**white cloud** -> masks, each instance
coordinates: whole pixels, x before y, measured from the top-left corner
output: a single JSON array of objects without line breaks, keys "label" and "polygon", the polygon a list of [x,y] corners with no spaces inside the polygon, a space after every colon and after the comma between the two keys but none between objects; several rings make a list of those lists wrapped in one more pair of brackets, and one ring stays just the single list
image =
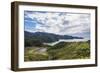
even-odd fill
[{"label": "white cloud", "polygon": [[27,13],[27,17],[28,17],[34,20],[35,18],[38,22],[42,22],[36,26],[35,31],[41,31],[45,32],[58,34],[63,35],[68,35],[66,34],[71,35],[72,35],[76,33],[80,33],[89,32],[90,26],[90,15],[89,14],[85,14],[71,13],[61,13],[55,12],[57,13],[51,12],[47,12],[43,13],[39,12],[35,12],[31,13]]}]

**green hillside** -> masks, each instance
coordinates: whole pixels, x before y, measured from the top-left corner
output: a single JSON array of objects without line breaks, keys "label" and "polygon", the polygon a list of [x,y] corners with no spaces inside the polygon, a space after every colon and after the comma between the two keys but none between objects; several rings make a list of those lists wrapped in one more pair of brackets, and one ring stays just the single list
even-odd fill
[{"label": "green hillside", "polygon": [[[85,59],[90,58],[90,41],[86,41],[88,42],[61,42],[53,46],[48,46],[44,45],[41,47],[35,47],[25,48],[25,61],[37,61],[52,60],[62,60],[77,59]],[[44,48],[46,48],[46,50],[44,51],[41,50]]]},{"label": "green hillside", "polygon": [[54,46],[49,48],[47,51],[50,57],[50,59],[54,60],[58,59],[62,60],[67,59],[86,59],[90,57],[90,47],[89,42],[72,42],[64,43],[66,42],[63,42],[59,43]]}]

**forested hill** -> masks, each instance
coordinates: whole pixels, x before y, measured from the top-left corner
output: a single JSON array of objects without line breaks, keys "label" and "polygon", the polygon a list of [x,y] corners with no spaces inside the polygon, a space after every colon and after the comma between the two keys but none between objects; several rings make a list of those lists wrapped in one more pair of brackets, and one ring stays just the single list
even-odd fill
[{"label": "forested hill", "polygon": [[81,37],[77,37],[66,35],[58,35],[50,33],[41,32],[37,32],[33,33],[25,31],[24,35],[25,33],[25,38],[28,39],[28,38],[33,39],[37,39],[42,41],[45,42],[49,43],[52,42],[58,41],[60,39],[84,39]]},{"label": "forested hill", "polygon": [[26,44],[33,43],[49,43],[57,41],[60,39],[84,39],[82,37],[78,37],[66,35],[59,35],[51,33],[39,32],[32,33],[27,31],[24,31],[25,40],[25,45],[28,46]]}]

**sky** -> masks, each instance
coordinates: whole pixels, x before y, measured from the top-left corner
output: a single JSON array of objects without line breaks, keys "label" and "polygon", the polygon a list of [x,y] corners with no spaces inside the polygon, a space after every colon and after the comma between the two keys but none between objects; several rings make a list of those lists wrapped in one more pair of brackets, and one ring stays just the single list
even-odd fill
[{"label": "sky", "polygon": [[34,32],[32,33],[37,32],[43,32],[56,34],[61,35],[66,35],[77,36],[85,38],[90,39],[90,17],[91,15],[87,13],[80,13],[64,12],[58,12],[42,11],[26,11],[28,10],[24,11],[24,29],[25,31]]}]

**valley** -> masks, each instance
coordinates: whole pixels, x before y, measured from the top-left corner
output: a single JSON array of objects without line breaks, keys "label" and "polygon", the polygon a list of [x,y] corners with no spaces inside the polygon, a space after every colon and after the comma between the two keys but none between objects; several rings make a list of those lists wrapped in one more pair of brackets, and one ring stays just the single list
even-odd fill
[{"label": "valley", "polygon": [[90,40],[82,38],[83,37],[79,37],[67,35],[60,35],[49,33],[41,32],[37,32],[33,33],[25,31],[25,41],[24,45],[25,43],[24,47],[25,45],[24,54],[24,61],[39,61],[54,60],[67,60],[71,59],[69,60],[78,59],[89,59],[90,57]]}]

